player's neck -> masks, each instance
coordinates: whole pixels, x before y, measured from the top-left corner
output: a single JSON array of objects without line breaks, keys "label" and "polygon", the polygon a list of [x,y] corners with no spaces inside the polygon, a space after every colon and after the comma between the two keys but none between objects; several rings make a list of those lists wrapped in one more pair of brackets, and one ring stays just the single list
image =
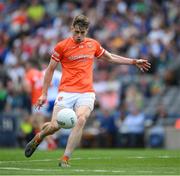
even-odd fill
[{"label": "player's neck", "polygon": [[72,36],[71,38],[75,44],[80,44],[84,42],[86,38],[85,38],[81,41],[80,42],[76,41]]}]

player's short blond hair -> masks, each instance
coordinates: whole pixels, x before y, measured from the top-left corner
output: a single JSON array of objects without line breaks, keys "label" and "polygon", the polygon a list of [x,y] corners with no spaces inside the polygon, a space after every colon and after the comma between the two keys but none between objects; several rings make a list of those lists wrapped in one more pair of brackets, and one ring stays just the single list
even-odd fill
[{"label": "player's short blond hair", "polygon": [[83,28],[88,29],[89,27],[89,23],[90,25],[88,17],[84,15],[81,14],[81,15],[76,16],[73,20],[72,25],[74,28],[77,24],[79,27],[79,28]]}]

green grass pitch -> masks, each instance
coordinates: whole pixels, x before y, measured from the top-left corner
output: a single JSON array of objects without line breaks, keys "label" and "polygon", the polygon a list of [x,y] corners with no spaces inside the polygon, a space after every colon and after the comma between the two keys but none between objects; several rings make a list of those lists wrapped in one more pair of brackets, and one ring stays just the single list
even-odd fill
[{"label": "green grass pitch", "polygon": [[113,149],[79,149],[75,151],[71,160],[71,168],[60,168],[58,165],[58,159],[62,154],[64,150],[48,151],[36,151],[31,158],[25,158],[23,150],[17,149],[0,149],[0,175],[180,175],[180,150],[161,150],[139,149],[135,150]]}]

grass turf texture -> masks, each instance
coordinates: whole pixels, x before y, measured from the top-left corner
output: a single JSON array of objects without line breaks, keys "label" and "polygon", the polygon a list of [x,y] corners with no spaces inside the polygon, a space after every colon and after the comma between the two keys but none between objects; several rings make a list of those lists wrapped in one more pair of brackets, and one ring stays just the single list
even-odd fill
[{"label": "grass turf texture", "polygon": [[160,150],[140,149],[136,150],[108,149],[80,149],[75,151],[72,158],[70,168],[60,168],[58,165],[58,157],[62,155],[63,150],[49,151],[36,151],[31,158],[25,158],[23,150],[13,149],[0,149],[0,175],[180,175],[180,150]]}]

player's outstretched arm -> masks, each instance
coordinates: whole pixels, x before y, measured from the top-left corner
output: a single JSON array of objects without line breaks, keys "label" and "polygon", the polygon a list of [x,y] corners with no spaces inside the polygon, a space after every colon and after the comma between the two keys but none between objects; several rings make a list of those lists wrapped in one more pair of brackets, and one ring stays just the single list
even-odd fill
[{"label": "player's outstretched arm", "polygon": [[36,104],[36,106],[38,109],[46,102],[48,89],[52,80],[53,74],[57,66],[58,62],[54,61],[55,60],[51,59],[49,64],[45,72],[45,74],[43,84],[42,94],[39,98]]},{"label": "player's outstretched arm", "polygon": [[147,71],[150,69],[151,65],[148,61],[149,60],[143,59],[134,59],[128,58],[121,56],[113,54],[107,51],[106,50],[102,56],[104,59],[105,60],[109,61],[110,62],[119,64],[134,65],[138,67],[142,72]]}]

